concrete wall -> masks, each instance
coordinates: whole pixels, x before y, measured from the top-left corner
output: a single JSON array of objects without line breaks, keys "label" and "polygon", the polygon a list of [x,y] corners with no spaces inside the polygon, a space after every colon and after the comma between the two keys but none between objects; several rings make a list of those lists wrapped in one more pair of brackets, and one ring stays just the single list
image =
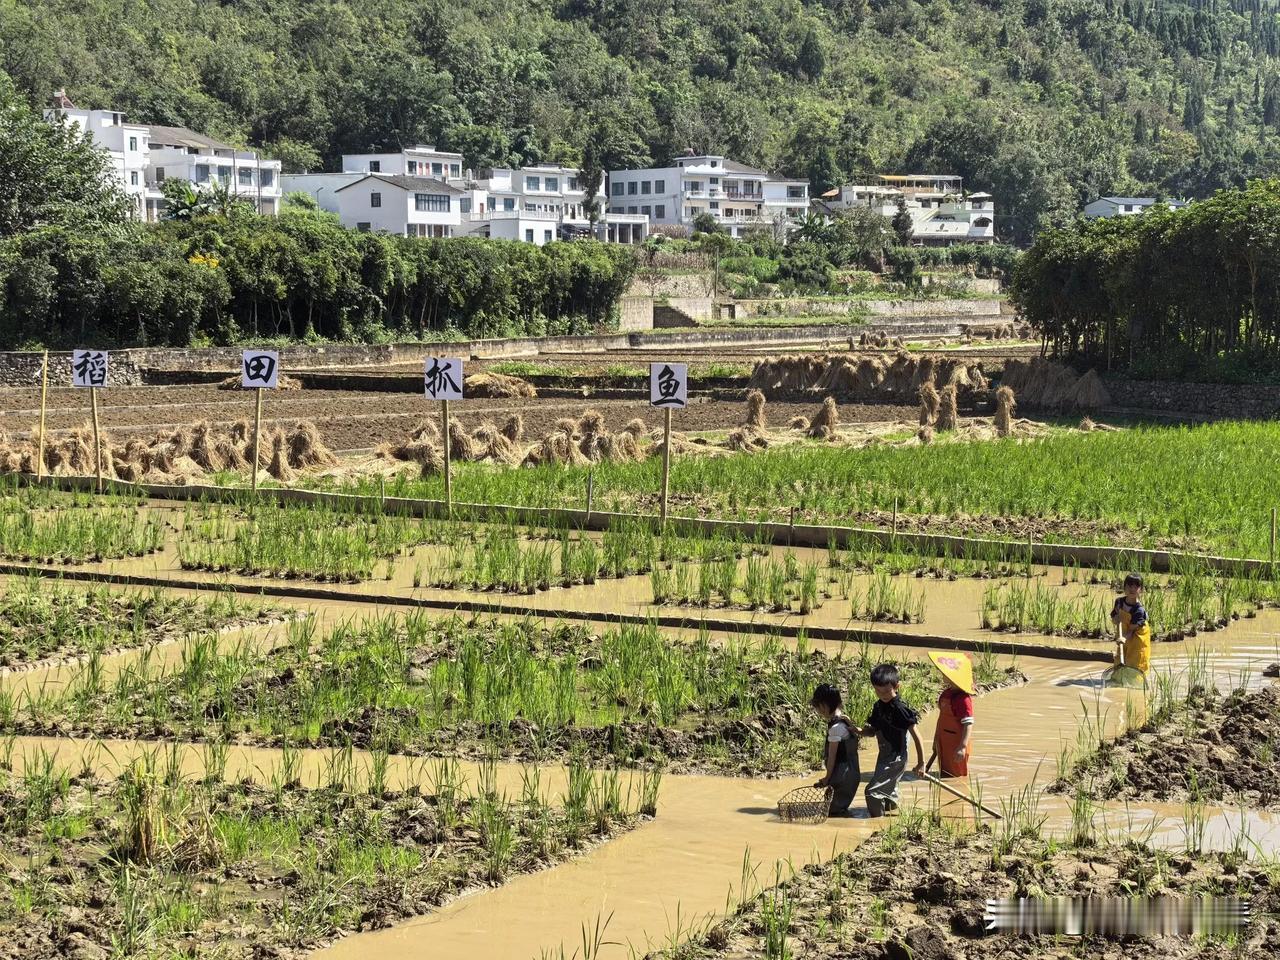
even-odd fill
[{"label": "concrete wall", "polygon": [[695,297],[710,297],[714,288],[714,277],[711,271],[683,274],[664,274],[650,282],[640,277],[634,278],[627,292],[627,296],[647,296],[672,298]]},{"label": "concrete wall", "polygon": [[619,307],[619,331],[626,332],[650,330],[655,326],[654,315],[654,300],[647,296],[626,296],[621,299]]}]

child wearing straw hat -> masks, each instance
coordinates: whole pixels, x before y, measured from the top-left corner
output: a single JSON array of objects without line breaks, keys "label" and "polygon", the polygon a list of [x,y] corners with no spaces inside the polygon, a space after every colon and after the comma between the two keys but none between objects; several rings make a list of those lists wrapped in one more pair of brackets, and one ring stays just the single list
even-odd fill
[{"label": "child wearing straw hat", "polygon": [[942,777],[967,777],[974,717],[972,695],[976,691],[971,660],[960,652],[946,653],[931,652],[927,655],[942,676],[944,685],[938,699],[938,716],[932,750],[926,769],[937,759]]}]

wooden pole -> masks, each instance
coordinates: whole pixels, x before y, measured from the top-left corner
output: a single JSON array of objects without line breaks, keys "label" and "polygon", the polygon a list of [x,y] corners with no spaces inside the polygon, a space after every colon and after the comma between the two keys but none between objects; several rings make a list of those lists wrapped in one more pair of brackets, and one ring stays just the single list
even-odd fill
[{"label": "wooden pole", "polygon": [[1003,819],[1001,814],[986,806],[969,795],[950,786],[927,772],[923,772],[923,778],[935,786],[967,802],[978,809],[997,819]]},{"label": "wooden pole", "polygon": [[252,472],[252,491],[256,498],[258,486],[258,476],[260,457],[261,426],[263,403],[263,388],[256,387],[255,418],[253,452],[251,468]]},{"label": "wooden pole", "polygon": [[664,425],[664,447],[662,471],[661,501],[660,516],[665,525],[668,515],[669,476],[670,472],[672,433],[672,409],[668,406],[665,410]]},{"label": "wooden pole", "polygon": [[444,484],[447,509],[450,515],[452,511],[451,470],[451,447],[449,431],[449,400],[442,400],[442,417],[444,444]]},{"label": "wooden pole", "polygon": [[[37,451],[38,455],[37,472],[37,478],[43,478],[45,467],[45,442],[48,378],[48,350],[45,350],[43,356],[40,418]],[[1274,527],[1274,510],[1273,512],[1273,529]]]},{"label": "wooden pole", "polygon": [[97,395],[97,387],[90,387],[92,417],[95,451],[96,484],[98,492],[102,492],[103,473],[101,455],[101,449]]}]

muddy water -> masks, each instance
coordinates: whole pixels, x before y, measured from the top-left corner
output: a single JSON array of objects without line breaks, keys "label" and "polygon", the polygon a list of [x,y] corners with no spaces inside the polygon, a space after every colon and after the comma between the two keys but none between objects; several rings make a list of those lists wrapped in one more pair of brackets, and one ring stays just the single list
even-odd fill
[{"label": "muddy water", "polygon": [[[771,816],[777,796],[809,779],[762,781],[697,776],[665,777],[657,819],[573,862],[458,900],[439,911],[388,930],[351,937],[323,952],[324,956],[397,960],[483,956],[524,960],[564,945],[569,954],[580,941],[582,924],[611,917],[602,957],[622,958],[674,930],[725,910],[726,898],[741,887],[744,853],[755,865],[756,885],[771,883],[778,861],[798,867],[856,844],[874,830],[876,823],[859,817],[815,826],[784,825]],[[1126,691],[1100,688],[1094,666],[1023,658],[1020,664],[1031,680],[1027,686],[994,692],[979,698],[973,780],[990,806],[1030,786],[1050,829],[1061,831],[1071,822],[1067,799],[1043,794],[1042,787],[1052,779],[1060,743],[1074,741],[1083,709],[1098,718],[1101,731],[1114,734],[1123,720]],[[1095,833],[1150,834],[1154,840],[1181,850],[1186,841],[1185,819],[1177,807],[1100,808],[1094,815]],[[52,752],[65,764],[84,763],[115,771],[139,753],[170,748],[112,741],[97,745],[65,739],[23,738],[15,742],[15,766],[40,750]],[[228,752],[226,776],[268,779],[281,762],[280,751],[237,747]],[[1242,816],[1236,811],[1204,811],[1203,845],[1228,849],[1240,844]],[[1264,850],[1280,849],[1280,827],[1273,818],[1245,813],[1250,839]],[[388,778],[394,784],[429,781],[430,762],[393,757]],[[299,771],[307,784],[325,783],[333,751],[301,751]],[[190,776],[204,773],[205,753],[198,745],[173,747],[178,762]],[[520,789],[521,768],[505,765],[498,768],[499,787],[513,793]],[[904,802],[931,804],[927,783],[903,783]],[[563,789],[563,771],[543,767],[543,787],[550,796]],[[964,815],[962,804],[941,808],[945,815]],[[926,742],[933,731],[930,717],[921,730]],[[863,754],[863,769],[871,768],[870,751]],[[368,765],[368,757],[357,753],[357,765]]]}]

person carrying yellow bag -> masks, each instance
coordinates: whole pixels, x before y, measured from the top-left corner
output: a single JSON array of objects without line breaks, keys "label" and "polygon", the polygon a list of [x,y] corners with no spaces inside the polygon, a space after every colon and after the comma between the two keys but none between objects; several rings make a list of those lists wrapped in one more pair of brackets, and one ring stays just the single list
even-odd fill
[{"label": "person carrying yellow bag", "polygon": [[1118,649],[1114,663],[1135,669],[1145,675],[1149,669],[1152,634],[1146,610],[1141,601],[1143,586],[1142,576],[1131,574],[1124,579],[1124,594],[1116,599],[1111,614],[1111,622],[1121,629],[1118,643],[1123,645],[1123,653]]}]

